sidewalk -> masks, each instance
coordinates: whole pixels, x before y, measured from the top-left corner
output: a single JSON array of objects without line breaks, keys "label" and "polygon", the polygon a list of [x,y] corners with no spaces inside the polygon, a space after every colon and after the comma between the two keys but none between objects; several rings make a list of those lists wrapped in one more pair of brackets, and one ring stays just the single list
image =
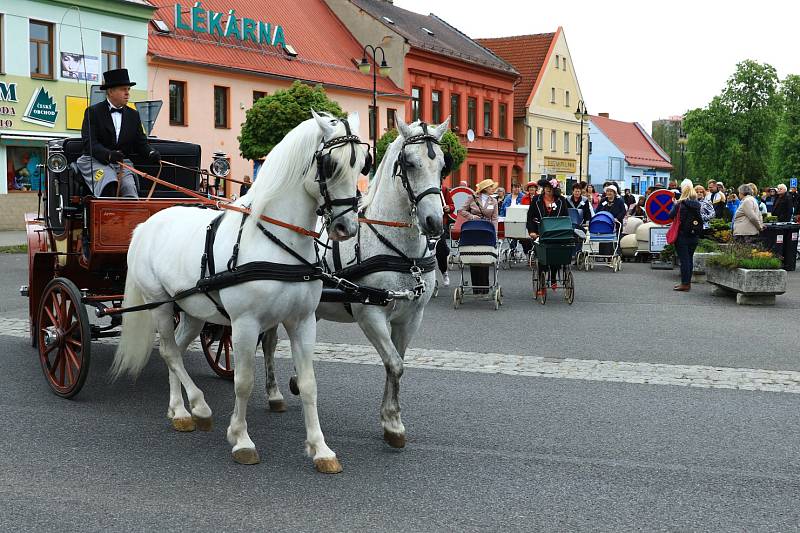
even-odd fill
[{"label": "sidewalk", "polygon": [[26,231],[0,231],[0,246],[9,246],[22,245],[27,244]]}]

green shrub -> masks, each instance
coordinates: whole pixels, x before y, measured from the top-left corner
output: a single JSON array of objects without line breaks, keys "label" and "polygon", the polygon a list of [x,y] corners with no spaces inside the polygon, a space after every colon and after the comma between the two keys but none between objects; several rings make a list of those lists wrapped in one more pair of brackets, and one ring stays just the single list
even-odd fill
[{"label": "green shrub", "polygon": [[672,261],[676,254],[675,245],[667,244],[661,252],[660,257],[661,261],[668,262]]},{"label": "green shrub", "polygon": [[729,247],[725,252],[711,257],[707,260],[707,264],[711,266],[717,266],[722,268],[731,270],[736,268],[757,269],[782,269],[782,261],[770,252],[758,249],[751,246],[737,244]]},{"label": "green shrub", "polygon": [[709,239],[700,239],[697,247],[696,252],[700,253],[704,253],[719,252],[719,243]]}]

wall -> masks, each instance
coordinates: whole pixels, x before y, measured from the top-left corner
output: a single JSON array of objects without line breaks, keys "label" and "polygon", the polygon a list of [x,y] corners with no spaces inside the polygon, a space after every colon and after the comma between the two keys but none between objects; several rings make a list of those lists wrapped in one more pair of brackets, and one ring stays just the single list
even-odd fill
[{"label": "wall", "polygon": [[[197,143],[202,146],[202,167],[208,168],[214,151],[224,151],[231,159],[231,178],[240,179],[245,175],[253,176],[253,163],[242,158],[239,153],[238,136],[247,111],[252,105],[253,91],[272,93],[280,89],[285,89],[292,85],[290,81],[227,72],[223,75],[218,71],[187,66],[177,66],[162,62],[152,62],[149,75],[149,99],[164,101],[164,105],[153,130],[154,135],[165,138]],[[370,138],[368,114],[371,103],[371,93],[333,89],[326,89],[328,96],[339,103],[343,110],[349,113],[359,112],[360,121],[359,136],[366,141]],[[169,98],[168,89],[170,80],[186,82],[186,126],[169,125]],[[213,85],[229,87],[230,102],[229,119],[230,129],[214,128],[213,108]],[[379,108],[384,109],[388,107],[402,110],[405,100],[396,98],[378,98]],[[381,116],[379,135],[386,124]]]},{"label": "wall", "polygon": [[[538,85],[534,86],[534,94],[529,98],[528,121],[532,128],[533,142],[533,159],[530,179],[538,179],[541,174],[555,174],[561,182],[568,178],[577,179],[581,168],[578,153],[578,143],[581,130],[580,121],[576,119],[574,114],[582,95],[563,30],[559,29],[546,62],[542,68]],[[588,137],[589,125],[587,120],[583,128],[583,179],[586,180],[588,164]],[[569,162],[569,168],[555,168],[546,164],[545,158],[555,158],[565,160],[565,164]],[[536,147],[536,128],[543,128],[543,141],[541,150]],[[555,151],[551,151],[550,130],[556,130],[556,140]],[[564,150],[564,132],[569,132],[569,151]],[[556,96],[555,103],[551,102],[551,90],[556,87]],[[566,103],[565,95],[568,90],[570,95],[569,104]],[[563,57],[567,60],[566,71],[562,66]],[[556,69],[556,55],[559,55],[559,68]],[[525,172],[528,167],[526,161]]]},{"label": "wall", "polygon": [[[589,138],[592,146],[591,153],[589,156],[589,174],[591,178],[591,183],[600,185],[610,177],[611,161],[612,158],[620,159],[624,162],[624,155],[608,137],[598,128],[592,128]],[[624,177],[624,163],[622,171]],[[587,148],[588,153],[588,143]]]}]

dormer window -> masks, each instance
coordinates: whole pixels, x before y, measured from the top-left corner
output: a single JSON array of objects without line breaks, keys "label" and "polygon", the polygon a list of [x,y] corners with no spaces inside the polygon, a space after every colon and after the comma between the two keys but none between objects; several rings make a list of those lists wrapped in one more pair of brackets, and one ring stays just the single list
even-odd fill
[{"label": "dormer window", "polygon": [[394,25],[395,23],[393,20],[388,17],[384,16],[383,15],[382,19],[389,24],[390,24]]},{"label": "dormer window", "polygon": [[425,27],[420,28],[430,36],[434,36],[434,32],[429,29]]}]

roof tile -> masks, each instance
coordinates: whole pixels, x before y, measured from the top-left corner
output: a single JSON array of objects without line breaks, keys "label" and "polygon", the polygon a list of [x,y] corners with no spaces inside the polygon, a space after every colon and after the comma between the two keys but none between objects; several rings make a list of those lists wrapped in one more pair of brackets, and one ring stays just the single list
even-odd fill
[{"label": "roof tile", "polygon": [[[148,0],[158,8],[153,17],[164,21],[171,30],[169,34],[162,34],[150,29],[148,52],[153,57],[217,68],[227,68],[309,82],[368,91],[372,90],[372,75],[361,74],[353,60],[362,58],[362,47],[322,0],[304,0],[301,9],[296,0],[272,0],[265,6],[263,0],[203,0],[203,9],[224,13],[223,24],[228,20],[228,11],[233,9],[240,24],[244,17],[283,26],[287,43],[297,51],[298,57],[290,59],[279,47],[263,46],[233,38],[221,38],[204,33],[175,29],[173,16],[175,0]],[[385,94],[403,94],[401,90],[388,78],[378,77],[378,92]],[[190,10],[191,4],[187,3],[183,7]],[[184,21],[188,21],[191,15],[185,15]]]}]

